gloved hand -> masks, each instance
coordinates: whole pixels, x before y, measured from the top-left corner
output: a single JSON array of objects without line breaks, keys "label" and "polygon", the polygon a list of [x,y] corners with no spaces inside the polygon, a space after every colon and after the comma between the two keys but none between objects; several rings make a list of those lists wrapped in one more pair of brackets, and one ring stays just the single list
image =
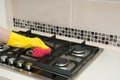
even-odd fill
[{"label": "gloved hand", "polygon": [[[13,32],[10,32],[10,36],[8,41],[7,44],[7,45],[15,47],[24,48],[35,48],[34,52],[32,53],[36,52],[37,53],[35,50],[41,51],[41,54],[45,54],[43,56],[48,53],[50,53],[51,49],[46,45],[45,44],[40,38],[32,38],[21,35]],[[37,55],[33,55],[33,56],[37,56],[38,55],[39,56],[41,56],[37,54]],[[38,53],[40,54],[40,52]],[[36,48],[37,48],[37,49],[36,50]],[[39,49],[41,50],[38,50]]]}]

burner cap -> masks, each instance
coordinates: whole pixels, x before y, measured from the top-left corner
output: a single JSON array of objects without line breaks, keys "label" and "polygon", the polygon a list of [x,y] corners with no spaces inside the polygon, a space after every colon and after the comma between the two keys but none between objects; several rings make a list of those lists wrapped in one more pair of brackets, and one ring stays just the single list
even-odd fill
[{"label": "burner cap", "polygon": [[28,50],[27,49],[26,54],[32,56],[32,50]]},{"label": "burner cap", "polygon": [[81,57],[85,57],[87,52],[87,51],[83,49],[78,49],[80,50],[74,50],[72,53],[73,56]]},{"label": "burner cap", "polygon": [[14,52],[10,51],[8,52],[6,53],[11,55],[12,54],[14,54]]},{"label": "burner cap", "polygon": [[4,49],[4,46],[0,46],[0,49]]},{"label": "burner cap", "polygon": [[0,49],[4,49],[4,44],[2,43],[0,43]]},{"label": "burner cap", "polygon": [[63,67],[68,65],[69,64],[69,60],[67,59],[62,58],[58,58],[56,62],[56,65],[60,67]]},{"label": "burner cap", "polygon": [[2,51],[8,48],[5,44],[0,42],[0,51]]},{"label": "burner cap", "polygon": [[87,51],[83,50],[74,50],[73,53],[78,54],[83,54]]},{"label": "burner cap", "polygon": [[0,41],[0,46],[3,46],[5,44],[1,42]]}]

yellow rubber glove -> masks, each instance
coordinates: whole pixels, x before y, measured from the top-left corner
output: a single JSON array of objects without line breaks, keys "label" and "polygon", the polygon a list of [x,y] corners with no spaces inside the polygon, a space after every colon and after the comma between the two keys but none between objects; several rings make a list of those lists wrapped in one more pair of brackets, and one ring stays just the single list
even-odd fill
[{"label": "yellow rubber glove", "polygon": [[50,48],[46,45],[45,44],[40,38],[32,38],[21,35],[13,32],[10,32],[10,36],[8,41],[7,44],[7,45],[15,47],[24,48],[31,48],[38,47],[44,49],[48,49]]}]

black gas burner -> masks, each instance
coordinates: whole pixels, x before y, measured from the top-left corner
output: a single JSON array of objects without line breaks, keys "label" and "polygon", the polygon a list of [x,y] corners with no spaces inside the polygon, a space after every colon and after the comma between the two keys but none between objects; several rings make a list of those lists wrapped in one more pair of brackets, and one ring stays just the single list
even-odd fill
[{"label": "black gas burner", "polygon": [[4,50],[4,46],[0,46],[0,51],[3,51]]},{"label": "black gas burner", "polygon": [[78,50],[74,50],[72,51],[72,55],[78,57],[84,57],[88,55],[89,53],[90,55],[90,51],[85,49],[80,49]]},{"label": "black gas burner", "polygon": [[56,66],[60,67],[64,67],[68,65],[69,64],[69,60],[62,58],[58,58],[56,61]]},{"label": "black gas burner", "polygon": [[50,37],[43,36],[36,34],[34,34],[30,31],[25,32],[23,31],[19,31],[21,32],[16,32],[22,35],[24,35],[30,37],[38,37],[42,39],[45,43],[46,44],[50,47],[51,47],[52,51],[50,55],[46,55],[45,57],[41,58],[36,58],[32,56],[32,49],[25,49],[13,47],[5,47],[7,46],[3,43],[0,43],[0,62],[9,66],[13,66],[18,69],[23,69],[25,71],[29,71],[39,76],[47,77],[53,80],[62,80],[60,79],[66,80],[70,79],[74,80],[74,78],[77,74],[76,73],[82,69],[86,63],[93,58],[99,52],[99,48],[94,46],[86,45],[84,40],[82,43],[76,43],[63,40],[59,39],[56,38],[56,35],[54,35]]},{"label": "black gas burner", "polygon": [[8,47],[8,46],[1,42],[0,43],[0,51],[3,51],[7,49]]},{"label": "black gas burner", "polygon": [[0,46],[4,46],[5,44],[1,42],[0,41]]},{"label": "black gas burner", "polygon": [[62,58],[58,58],[55,62],[54,66],[63,70],[69,70],[70,71],[74,66],[75,68],[75,64],[68,59]]},{"label": "black gas burner", "polygon": [[5,52],[9,55],[13,55],[15,53],[13,51],[12,51]]},{"label": "black gas burner", "polygon": [[73,53],[78,54],[85,54],[86,52],[86,51],[82,49],[83,50],[74,50]]},{"label": "black gas burner", "polygon": [[29,56],[32,56],[32,49],[28,49],[30,50],[27,50],[25,54]]}]

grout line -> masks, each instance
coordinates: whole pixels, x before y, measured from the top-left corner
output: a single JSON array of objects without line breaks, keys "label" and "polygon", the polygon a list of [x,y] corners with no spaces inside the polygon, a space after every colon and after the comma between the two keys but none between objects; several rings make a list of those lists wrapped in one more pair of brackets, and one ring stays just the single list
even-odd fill
[{"label": "grout line", "polygon": [[37,22],[26,20],[14,18],[13,20],[14,24],[14,27],[17,27],[26,29],[30,29],[36,31],[42,32],[44,33],[55,34],[61,36],[63,36],[69,38],[73,38],[82,40],[86,40],[86,41],[98,43],[112,46],[120,47],[120,36],[119,36],[112,34],[108,34],[102,33],[91,31],[82,30],[78,29],[74,29],[71,25],[73,24],[70,22],[70,28],[69,26],[67,27],[55,25],[43,23]]}]

